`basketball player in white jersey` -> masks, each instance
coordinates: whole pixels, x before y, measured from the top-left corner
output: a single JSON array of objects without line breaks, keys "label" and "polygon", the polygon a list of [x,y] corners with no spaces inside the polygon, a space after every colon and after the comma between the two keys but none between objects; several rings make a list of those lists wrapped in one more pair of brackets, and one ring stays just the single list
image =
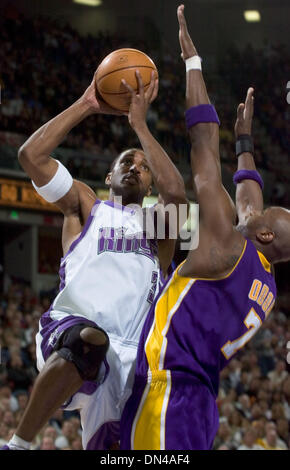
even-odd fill
[{"label": "basketball player in white jersey", "polygon": [[[73,179],[65,167],[50,156],[72,128],[88,116],[95,114],[122,114],[110,107],[97,97],[94,80],[79,100],[34,133],[19,150],[19,162],[31,178],[38,193],[48,201],[56,204],[64,214],[62,241],[64,255],[60,265],[60,290],[49,310],[41,317],[39,331],[36,338],[38,367],[40,372],[32,391],[29,403],[15,434],[8,444],[7,449],[29,449],[31,441],[56,410],[65,403],[66,409],[79,409],[83,428],[83,448],[88,449],[109,449],[119,438],[119,420],[125,402],[131,391],[138,340],[146,315],[155,296],[160,279],[160,267],[165,273],[171,261],[174,249],[174,240],[167,239],[159,240],[145,238],[141,206],[144,196],[150,195],[153,180],[165,204],[187,204],[183,179],[167,155],[150,133],[146,124],[146,114],[149,104],[157,97],[158,83],[152,74],[150,86],[145,93],[140,75],[137,71],[138,94],[125,84],[132,96],[128,117],[130,125],[136,133],[143,149],[132,149],[125,151],[118,157],[106,179],[110,192],[109,201],[96,200],[95,192],[83,183]],[[114,196],[122,197],[121,204],[114,203]]]}]

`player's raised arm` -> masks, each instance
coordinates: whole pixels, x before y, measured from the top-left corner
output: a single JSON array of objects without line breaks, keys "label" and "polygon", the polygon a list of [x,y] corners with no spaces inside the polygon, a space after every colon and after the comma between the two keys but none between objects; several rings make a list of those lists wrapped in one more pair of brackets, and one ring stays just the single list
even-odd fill
[{"label": "player's raised arm", "polygon": [[183,59],[186,65],[186,122],[191,142],[191,162],[193,177],[193,183],[196,195],[200,208],[200,216],[203,226],[215,233],[219,232],[220,237],[224,238],[231,232],[234,219],[234,210],[232,201],[222,184],[219,151],[219,121],[215,109],[210,103],[201,69],[201,62],[188,31],[184,13],[184,5],[179,5],[177,12],[179,27],[179,38]]},{"label": "player's raised arm", "polygon": [[138,83],[138,92],[135,92],[125,81],[123,82],[131,94],[131,103],[129,111],[129,123],[136,133],[139,139],[146,156],[147,161],[152,172],[155,185],[163,200],[165,205],[172,203],[187,203],[184,182],[182,177],[170,158],[161,146],[152,135],[146,123],[146,116],[149,105],[156,98],[158,91],[158,79],[154,77],[154,72],[152,72],[150,87],[144,92],[144,87],[140,73],[137,70],[136,75]]},{"label": "player's raised arm", "polygon": [[[187,217],[188,200],[187,200],[183,178],[165,151],[152,135],[146,123],[146,117],[148,108],[151,102],[156,98],[158,91],[158,81],[154,76],[154,72],[152,72],[150,87],[145,91],[141,76],[137,70],[136,75],[138,83],[138,92],[136,92],[124,80],[123,83],[131,94],[131,101],[128,118],[131,126],[137,135],[144,151],[148,165],[152,174],[155,185],[164,206],[175,207],[176,218],[167,217],[168,213],[164,214],[167,234],[163,244],[159,239],[159,257],[164,273],[166,271],[172,259],[174,251],[174,244],[180,229],[185,222]],[[169,220],[173,222],[174,227],[169,227]],[[181,204],[185,210],[180,211]],[[163,214],[158,213],[161,219]]]},{"label": "player's raised arm", "polygon": [[[88,116],[99,113],[112,114],[123,114],[113,109],[101,100],[96,98],[95,80],[93,79],[90,85],[81,97],[68,108],[45,124],[35,132],[21,147],[18,154],[19,161],[22,167],[32,180],[39,193],[47,200],[55,203],[62,211],[66,215],[77,212],[79,212],[79,191],[84,191],[85,185],[73,181],[71,176],[64,166],[50,156],[52,152],[63,140],[69,132],[75,126]],[[92,190],[86,186],[85,192],[94,194]]]},{"label": "player's raised arm", "polygon": [[235,125],[236,148],[236,152],[238,159],[238,170],[234,176],[234,181],[237,185],[236,190],[236,208],[239,220],[239,224],[243,225],[249,216],[260,214],[263,210],[263,195],[262,191],[263,183],[259,174],[256,170],[255,162],[253,157],[252,126],[252,121],[254,109],[254,89],[249,87],[245,103],[240,103],[237,109],[237,117]]}]

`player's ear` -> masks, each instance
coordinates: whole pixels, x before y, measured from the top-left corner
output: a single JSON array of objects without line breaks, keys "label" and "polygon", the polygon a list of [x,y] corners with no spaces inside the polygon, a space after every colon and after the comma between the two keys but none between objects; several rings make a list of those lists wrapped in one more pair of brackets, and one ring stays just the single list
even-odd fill
[{"label": "player's ear", "polygon": [[256,231],[256,239],[263,244],[267,244],[271,243],[274,239],[275,237],[275,233],[267,228],[262,228]]},{"label": "player's ear", "polygon": [[106,177],[105,182],[106,185],[110,186],[111,184],[111,180],[112,172],[109,172]]},{"label": "player's ear", "polygon": [[147,197],[151,195],[152,191],[152,186],[150,185],[147,191],[146,196]]}]

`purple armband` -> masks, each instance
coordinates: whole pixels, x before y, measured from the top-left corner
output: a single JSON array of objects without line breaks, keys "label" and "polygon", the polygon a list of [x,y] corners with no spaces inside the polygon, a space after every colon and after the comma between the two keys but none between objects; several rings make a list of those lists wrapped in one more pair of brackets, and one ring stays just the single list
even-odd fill
[{"label": "purple armband", "polygon": [[261,176],[258,171],[252,170],[239,170],[234,174],[233,181],[236,186],[239,182],[240,182],[246,179],[256,181],[260,186],[263,191],[264,185],[264,184]]},{"label": "purple armband", "polygon": [[220,126],[220,122],[214,106],[210,104],[203,104],[195,106],[188,109],[185,113],[185,118],[187,129],[189,129],[193,126],[199,123],[215,122]]}]

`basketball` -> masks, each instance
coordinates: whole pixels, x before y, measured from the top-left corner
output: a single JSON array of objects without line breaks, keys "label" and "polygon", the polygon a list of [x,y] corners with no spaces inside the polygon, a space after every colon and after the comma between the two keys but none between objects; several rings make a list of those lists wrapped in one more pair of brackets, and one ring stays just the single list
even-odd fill
[{"label": "basketball", "polygon": [[123,78],[135,91],[139,88],[135,73],[137,69],[140,72],[144,86],[145,91],[150,85],[152,69],[158,77],[158,70],[151,58],[141,51],[134,49],[127,49],[125,48],[116,50],[106,56],[99,66],[96,73],[96,84],[98,91],[103,99],[111,106],[116,109],[123,111],[128,111],[130,105],[131,95],[121,81]]}]

